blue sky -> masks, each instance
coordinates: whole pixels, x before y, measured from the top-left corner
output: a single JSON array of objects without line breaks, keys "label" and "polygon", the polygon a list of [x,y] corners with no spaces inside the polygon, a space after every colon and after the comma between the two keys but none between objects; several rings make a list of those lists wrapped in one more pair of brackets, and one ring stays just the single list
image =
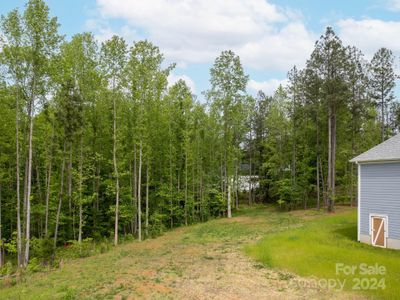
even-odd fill
[{"label": "blue sky", "polygon": [[[294,65],[302,67],[312,51],[315,40],[323,33],[326,26],[332,26],[344,43],[358,46],[369,60],[377,49],[383,46],[392,49],[397,57],[396,62],[398,71],[400,52],[400,0],[338,0],[334,1],[300,0],[193,0],[189,1],[181,0],[47,0],[51,14],[59,18],[60,31],[68,37],[78,32],[91,31],[101,42],[115,34],[121,35],[130,43],[135,40],[147,38],[160,47],[165,56],[167,63],[176,62],[177,67],[169,78],[171,82],[184,78],[198,95],[209,87],[209,69],[215,58],[222,50],[231,49],[240,55],[246,73],[250,75],[249,92],[254,93],[260,88],[271,94],[277,86],[285,81],[287,71]],[[19,0],[1,0],[0,14],[4,14],[17,7],[22,9],[27,1]],[[400,96],[399,87],[395,93]]]}]

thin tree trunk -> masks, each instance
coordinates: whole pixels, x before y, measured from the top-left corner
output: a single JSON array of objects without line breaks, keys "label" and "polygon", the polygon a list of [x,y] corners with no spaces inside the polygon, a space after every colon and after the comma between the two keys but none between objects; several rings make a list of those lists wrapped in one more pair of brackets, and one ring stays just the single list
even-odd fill
[{"label": "thin tree trunk", "polygon": [[250,151],[249,168],[249,182],[248,180],[249,188],[249,205],[252,205],[252,158],[251,149]]},{"label": "thin tree trunk", "polygon": [[316,115],[316,137],[317,157],[317,164],[316,162],[317,170],[317,208],[319,211],[320,207],[320,137],[319,118],[319,108],[317,108]]},{"label": "thin tree trunk", "polygon": [[172,191],[173,185],[172,168],[172,143],[170,139],[169,147],[170,145],[169,153],[170,151],[169,160],[170,168],[169,172],[170,178],[170,191],[169,189],[170,197],[170,218],[170,228],[173,228],[173,195]]},{"label": "thin tree trunk", "polygon": [[331,187],[332,192],[331,207],[331,211],[335,210],[334,209],[336,192],[335,190],[336,182],[336,140],[337,136],[336,131],[336,111],[334,108],[333,125],[333,130],[332,128],[333,134],[333,142],[332,149],[333,147],[332,160],[332,189]]},{"label": "thin tree trunk", "polygon": [[46,190],[45,209],[45,236],[47,239],[48,235],[48,226],[49,212],[49,208],[50,190],[51,185],[52,167],[52,158],[51,156],[48,168],[48,172],[46,184]]},{"label": "thin tree trunk", "polygon": [[332,166],[333,168],[332,162],[333,158],[332,157],[332,151],[333,151],[332,147],[333,141],[332,134],[332,114],[333,114],[332,110],[331,105],[329,105],[328,122],[328,166],[327,187],[328,197],[327,210],[331,212],[332,192]]},{"label": "thin tree trunk", "polygon": [[70,142],[69,145],[69,151],[68,170],[67,169],[68,176],[68,180],[67,178],[68,184],[68,190],[67,195],[68,199],[69,217],[71,219],[68,221],[72,223],[70,223],[70,231],[71,229],[73,235],[73,239],[75,239],[74,228],[74,222],[72,214],[72,142]]},{"label": "thin tree trunk", "polygon": [[45,238],[48,238],[48,229],[49,209],[49,203],[51,186],[52,168],[53,154],[53,150],[54,144],[53,143],[55,134],[55,130],[54,121],[53,119],[52,126],[52,134],[51,141],[50,158],[47,172],[46,181],[46,185],[45,206]]},{"label": "thin tree trunk", "polygon": [[335,172],[336,150],[336,113],[334,105],[331,104],[329,107],[329,135],[328,158],[328,204],[327,211],[332,212],[334,208],[335,188]]},{"label": "thin tree trunk", "polygon": [[3,250],[2,230],[2,182],[0,177],[0,268],[2,268],[4,263]]},{"label": "thin tree trunk", "polygon": [[[42,196],[42,192],[40,178],[39,162],[37,162],[36,165],[36,180],[37,184],[38,202],[40,202],[41,203],[43,199]],[[38,221],[38,236],[42,236],[42,227],[41,225],[42,221],[42,217],[40,214],[40,217]]]},{"label": "thin tree trunk", "polygon": [[[133,206],[136,211],[137,207],[137,158],[136,143],[134,146],[134,157],[133,176],[133,181],[134,179],[133,186]],[[133,233],[136,234],[137,230],[137,213],[135,213],[132,221],[133,225]]]},{"label": "thin tree trunk", "polygon": [[324,202],[324,206],[327,207],[327,195],[326,186],[326,182],[324,178],[324,175],[323,170],[321,156],[319,159],[320,173],[322,189],[322,193]]},{"label": "thin tree trunk", "polygon": [[145,202],[146,200],[145,207],[145,215],[146,213],[145,219],[146,217],[145,221],[146,237],[148,237],[149,219],[149,163],[147,160],[146,173],[146,197]]},{"label": "thin tree trunk", "polygon": [[227,186],[228,191],[227,200],[227,214],[228,218],[231,218],[232,217],[231,210],[231,185],[229,181],[228,183],[228,188]]},{"label": "thin tree trunk", "polygon": [[319,153],[317,156],[317,175],[316,173],[317,179],[317,208],[319,211],[320,207],[320,182],[319,165]]},{"label": "thin tree trunk", "polygon": [[16,100],[16,186],[17,208],[17,249],[18,263],[18,267],[23,267],[22,246],[22,242],[21,221],[21,215],[20,182],[20,160],[19,137],[19,121],[20,123],[19,116],[19,96],[17,93]]},{"label": "thin tree trunk", "polygon": [[185,151],[185,191],[184,208],[184,214],[185,224],[187,227],[188,223],[188,214],[187,210],[188,194],[188,183],[187,168],[188,162],[187,155],[187,151]]},{"label": "thin tree trunk", "polygon": [[65,142],[64,144],[63,157],[62,161],[61,170],[60,193],[59,191],[59,201],[57,211],[55,228],[54,237],[54,243],[53,245],[56,250],[58,232],[60,215],[61,213],[62,203],[64,188],[64,181],[65,161]]},{"label": "thin tree trunk", "polygon": [[141,231],[141,179],[142,161],[142,141],[140,141],[139,158],[138,180],[138,213],[138,240],[140,241],[142,240]]},{"label": "thin tree trunk", "polygon": [[116,109],[116,101],[115,96],[114,94],[113,101],[113,161],[115,177],[116,200],[115,211],[115,219],[114,240],[115,247],[118,243],[118,238],[119,216],[119,177],[117,164],[116,149],[116,145],[117,141],[116,132],[117,128],[116,127],[116,116],[117,118]]},{"label": "thin tree trunk", "polygon": [[26,219],[25,252],[25,258],[24,265],[27,266],[29,261],[30,239],[30,225],[31,203],[31,191],[32,169],[32,157],[33,125],[33,119],[34,101],[33,96],[30,102],[29,113],[29,126],[28,149],[28,154],[27,185],[26,204],[27,202],[26,209]]},{"label": "thin tree trunk", "polygon": [[236,162],[235,173],[235,192],[234,190],[235,196],[235,206],[238,211],[239,208],[239,194],[238,196],[239,190],[239,176],[238,174],[239,164],[240,163]]},{"label": "thin tree trunk", "polygon": [[385,112],[384,105],[384,95],[382,92],[381,99],[381,116],[382,120],[381,125],[381,141],[384,142],[385,140],[385,121],[384,110]]},{"label": "thin tree trunk", "polygon": [[195,215],[198,211],[198,208],[196,204],[196,190],[195,175],[195,165],[196,165],[194,160],[193,159],[192,168],[192,205],[191,209],[192,221],[195,220]]},{"label": "thin tree trunk", "polygon": [[78,243],[82,243],[82,238],[83,218],[83,210],[82,195],[82,191],[83,171],[83,135],[81,135],[80,148],[80,152],[79,171],[79,224],[78,239]]}]

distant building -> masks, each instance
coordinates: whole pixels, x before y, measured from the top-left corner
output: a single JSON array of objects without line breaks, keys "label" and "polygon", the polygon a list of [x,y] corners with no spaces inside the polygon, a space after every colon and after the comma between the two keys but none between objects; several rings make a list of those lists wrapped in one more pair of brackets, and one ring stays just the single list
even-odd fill
[{"label": "distant building", "polygon": [[[253,190],[258,188],[259,186],[259,177],[255,175],[251,176],[247,175],[243,175],[238,177],[238,186],[240,191],[249,191],[250,189],[250,185]],[[251,183],[250,181],[251,178]]]},{"label": "distant building", "polygon": [[387,248],[400,249],[400,133],[390,139],[378,145],[364,153],[352,159],[351,162],[357,163],[358,167],[358,241],[370,244],[374,246]]}]

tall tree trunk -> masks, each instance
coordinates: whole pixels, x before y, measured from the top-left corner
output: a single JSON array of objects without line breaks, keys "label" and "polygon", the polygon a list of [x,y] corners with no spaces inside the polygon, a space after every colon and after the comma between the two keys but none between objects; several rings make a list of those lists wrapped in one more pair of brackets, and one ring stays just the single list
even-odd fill
[{"label": "tall tree trunk", "polygon": [[70,141],[69,144],[69,155],[67,172],[68,176],[67,182],[68,182],[67,196],[68,200],[69,218],[69,229],[72,234],[72,238],[75,240],[76,239],[75,234],[75,213],[73,205],[72,196],[72,191],[73,187],[72,180],[73,166],[72,162],[73,158],[72,141]]},{"label": "tall tree trunk", "polygon": [[4,263],[3,250],[3,245],[2,228],[2,185],[1,176],[0,179],[0,268],[2,268]]},{"label": "tall tree trunk", "polygon": [[188,211],[187,207],[188,201],[188,178],[187,174],[188,170],[187,165],[188,165],[187,152],[185,149],[185,191],[184,208],[184,214],[185,224],[187,227],[188,223]]},{"label": "tall tree trunk", "polygon": [[27,185],[28,171],[27,173],[28,167],[28,156],[25,157],[24,177],[24,188],[23,207],[22,226],[22,259],[23,265],[25,262],[25,258],[24,254],[25,248],[26,226],[26,218],[27,212],[26,214],[27,208]]},{"label": "tall tree trunk", "polygon": [[295,116],[293,116],[293,127],[292,132],[293,136],[292,153],[292,164],[291,169],[292,189],[295,190],[296,186],[296,165],[297,147],[297,141],[296,134],[297,136],[296,127]]},{"label": "tall tree trunk", "polygon": [[47,173],[46,188],[45,210],[45,236],[47,239],[48,235],[48,228],[49,210],[49,205],[50,193],[51,185],[52,167],[52,158],[51,156],[50,160]]},{"label": "tall tree trunk", "polygon": [[137,210],[138,218],[138,240],[140,241],[142,240],[141,223],[141,181],[142,161],[142,141],[140,141],[139,156],[139,160],[138,179],[138,198],[137,196],[138,202],[138,206]]},{"label": "tall tree trunk", "polygon": [[80,152],[79,171],[79,222],[78,239],[78,243],[82,243],[82,238],[83,218],[83,207],[82,198],[83,170],[83,135],[81,135],[80,144]]},{"label": "tall tree trunk", "polygon": [[239,208],[239,194],[238,196],[239,190],[239,177],[238,172],[239,166],[239,162],[236,162],[235,173],[235,191],[234,189],[235,197],[235,206],[238,211]]},{"label": "tall tree trunk", "polygon": [[27,266],[29,261],[30,239],[30,226],[31,204],[31,192],[32,170],[32,152],[33,130],[34,98],[32,97],[29,107],[29,126],[28,149],[28,156],[27,183],[26,204],[27,202],[26,209],[26,224],[25,247],[25,256],[24,265]]},{"label": "tall tree trunk", "polygon": [[56,249],[58,233],[59,223],[62,205],[63,196],[64,190],[64,182],[65,162],[65,156],[66,148],[65,143],[64,141],[64,146],[62,163],[61,168],[61,179],[60,183],[59,200],[56,217],[55,231],[54,234],[54,245],[53,243],[54,249]]},{"label": "tall tree trunk", "polygon": [[325,208],[326,208],[328,203],[327,200],[327,191],[326,180],[324,179],[324,175],[322,163],[321,156],[319,160],[320,174],[321,179],[322,191],[323,199]]},{"label": "tall tree trunk", "polygon": [[[172,143],[170,138],[169,149],[169,170],[170,182],[169,191],[170,197],[169,201],[170,209],[170,228],[173,228],[173,194],[172,190],[173,186],[172,165]],[[171,130],[169,126],[170,135],[171,134]]]},{"label": "tall tree trunk", "polygon": [[16,96],[16,180],[17,214],[17,249],[18,263],[18,267],[23,267],[22,246],[22,242],[21,221],[21,215],[20,182],[20,159],[19,136],[19,126],[20,122],[19,117],[19,93]]},{"label": "tall tree trunk", "polygon": [[227,217],[230,218],[232,217],[231,210],[231,186],[230,182],[228,182],[227,193],[228,193],[227,198]]},{"label": "tall tree trunk", "polygon": [[320,178],[319,167],[319,163],[320,157],[319,159],[319,154],[317,154],[317,166],[316,164],[317,170],[316,169],[317,173],[316,175],[317,185],[317,208],[319,211],[320,207]]},{"label": "tall tree trunk", "polygon": [[54,120],[53,118],[52,127],[51,146],[50,151],[50,155],[49,162],[46,179],[46,185],[45,206],[45,237],[48,238],[48,230],[49,210],[49,204],[51,188],[52,167],[53,157],[54,140],[55,132],[55,127]]},{"label": "tall tree trunk", "polygon": [[146,187],[145,212],[145,223],[146,237],[148,237],[149,221],[149,175],[149,162],[147,159],[146,172]]},{"label": "tall tree trunk", "polygon": [[317,168],[317,208],[319,211],[320,207],[320,140],[319,117],[319,112],[317,108],[316,119],[316,136],[317,158],[316,166]]},{"label": "tall tree trunk", "polygon": [[[249,205],[252,205],[252,158],[251,147],[250,145],[250,149],[249,168],[249,182],[248,180],[249,188],[249,200],[248,198]],[[250,135],[250,141],[251,139],[251,133]]]},{"label": "tall tree trunk", "polygon": [[384,95],[382,92],[381,97],[381,141],[384,142],[385,140],[385,106],[384,108],[385,103],[384,99]]},{"label": "tall tree trunk", "polygon": [[327,211],[332,212],[334,208],[335,186],[335,171],[336,149],[336,113],[334,108],[331,103],[329,106],[329,118],[328,122],[329,130],[329,136],[328,143],[329,141],[328,150],[328,177],[327,181],[328,185],[328,204]]},{"label": "tall tree trunk", "polygon": [[[38,202],[42,203],[43,202],[41,185],[40,176],[39,163],[37,160],[36,167],[36,178],[37,186]],[[40,215],[38,222],[38,236],[42,236],[42,225],[41,227],[42,221],[42,216]]]},{"label": "tall tree trunk", "polygon": [[[133,176],[133,205],[135,212],[137,209],[137,156],[136,143],[134,146],[134,157]],[[134,215],[132,222],[133,232],[135,235],[137,231],[137,211]]]},{"label": "tall tree trunk", "polygon": [[116,103],[115,94],[113,97],[113,160],[115,179],[115,190],[116,194],[115,211],[115,219],[114,240],[114,245],[118,245],[118,238],[119,216],[119,177],[117,164],[116,149],[116,145],[117,141],[116,132],[117,129],[116,124],[116,119],[117,115],[116,110]]},{"label": "tall tree trunk", "polygon": [[333,147],[332,160],[332,186],[331,188],[332,192],[331,211],[335,210],[334,209],[336,192],[335,190],[336,184],[336,144],[337,146],[336,139],[337,139],[336,128],[337,123],[336,120],[336,110],[334,107],[333,126],[333,130],[332,128],[333,134],[333,142],[332,149]]}]

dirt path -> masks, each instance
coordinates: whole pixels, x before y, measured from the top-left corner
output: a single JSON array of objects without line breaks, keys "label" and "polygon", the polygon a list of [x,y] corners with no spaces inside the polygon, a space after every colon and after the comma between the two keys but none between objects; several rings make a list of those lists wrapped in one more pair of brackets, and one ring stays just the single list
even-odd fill
[{"label": "dirt path", "polygon": [[220,219],[171,231],[160,237],[140,242],[134,242],[120,246],[112,251],[91,257],[65,263],[60,270],[36,274],[29,278],[25,282],[9,288],[4,293],[6,299],[178,299],[340,299],[355,299],[355,295],[311,288],[302,288],[295,284],[299,278],[290,274],[270,269],[248,258],[243,251],[244,246],[253,243],[269,232],[301,225],[298,217],[266,211],[254,212],[231,219]]},{"label": "dirt path", "polygon": [[[293,275],[269,269],[247,257],[243,251],[243,245],[252,242],[246,234],[233,237],[228,235],[220,241],[207,235],[207,230],[198,236],[194,227],[179,229],[169,233],[162,237],[139,244],[132,244],[125,247],[125,251],[131,251],[135,254],[119,261],[121,268],[126,267],[125,271],[117,274],[113,283],[98,292],[96,296],[106,296],[112,290],[117,291],[113,299],[134,299],[138,298],[157,299],[169,298],[174,299],[309,299],[356,298],[352,295],[328,291],[315,288],[301,288],[296,283],[299,278]],[[216,221],[216,226],[230,226],[233,222],[235,226],[256,226],[258,217],[237,217],[231,221],[227,220]],[[264,221],[259,221],[259,225],[266,225]],[[201,230],[201,223],[197,229]],[[138,259],[132,260],[133,256]]]}]

